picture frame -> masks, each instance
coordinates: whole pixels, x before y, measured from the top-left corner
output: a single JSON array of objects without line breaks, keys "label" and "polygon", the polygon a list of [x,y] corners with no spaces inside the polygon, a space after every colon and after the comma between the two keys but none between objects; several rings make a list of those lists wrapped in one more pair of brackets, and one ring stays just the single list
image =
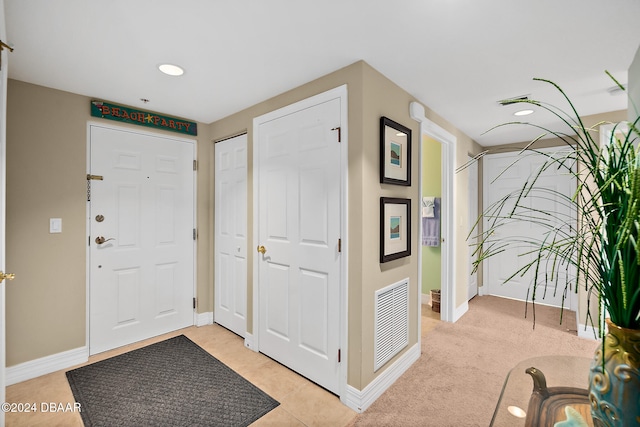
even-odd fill
[{"label": "picture frame", "polygon": [[411,254],[411,200],[407,199],[386,197],[380,197],[380,263],[383,263],[412,255]]},{"label": "picture frame", "polygon": [[381,158],[380,167],[380,182],[382,183],[406,186],[411,186],[411,130],[404,126],[384,116],[380,118],[380,154]]}]

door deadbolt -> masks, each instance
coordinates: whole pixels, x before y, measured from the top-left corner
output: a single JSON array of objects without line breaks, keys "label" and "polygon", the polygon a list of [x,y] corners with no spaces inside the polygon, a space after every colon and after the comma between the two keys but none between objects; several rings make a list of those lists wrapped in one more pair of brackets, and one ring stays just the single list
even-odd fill
[{"label": "door deadbolt", "polygon": [[8,280],[12,280],[15,278],[15,274],[11,273],[5,273],[1,271],[0,272],[0,283],[2,283],[5,279]]},{"label": "door deadbolt", "polygon": [[100,214],[96,216],[95,219],[98,222],[103,222],[104,220],[104,216]]}]

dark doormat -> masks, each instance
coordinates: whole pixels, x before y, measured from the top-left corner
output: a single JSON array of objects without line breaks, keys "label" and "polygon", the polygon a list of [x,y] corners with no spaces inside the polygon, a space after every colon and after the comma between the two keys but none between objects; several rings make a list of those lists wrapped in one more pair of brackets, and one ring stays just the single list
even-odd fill
[{"label": "dark doormat", "polygon": [[81,416],[85,426],[247,426],[279,405],[276,401],[183,335],[182,335],[67,372],[65,372],[76,401],[81,405]]}]

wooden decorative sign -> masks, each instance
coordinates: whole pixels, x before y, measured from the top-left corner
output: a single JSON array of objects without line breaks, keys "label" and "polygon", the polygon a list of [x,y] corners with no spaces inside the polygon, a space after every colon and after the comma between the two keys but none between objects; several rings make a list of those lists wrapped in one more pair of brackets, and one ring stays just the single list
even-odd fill
[{"label": "wooden decorative sign", "polygon": [[101,101],[91,101],[91,116],[129,123],[170,131],[196,136],[197,134],[197,124],[194,122],[187,121],[150,112],[122,106]]}]

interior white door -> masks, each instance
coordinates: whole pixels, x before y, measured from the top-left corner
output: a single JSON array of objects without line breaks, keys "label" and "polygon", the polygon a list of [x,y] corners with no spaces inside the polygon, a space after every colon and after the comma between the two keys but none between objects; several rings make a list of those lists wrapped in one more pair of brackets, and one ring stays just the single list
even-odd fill
[{"label": "interior white door", "polygon": [[[517,166],[509,167],[514,161],[519,153],[505,153],[485,156],[483,161],[484,179],[484,209],[513,191],[518,191],[532,174],[536,174],[546,157],[540,155],[530,155],[520,154]],[[484,283],[490,294],[520,300],[532,300],[533,296],[534,271],[530,271],[522,276],[518,275],[505,284],[504,281],[533,259],[533,255],[522,255],[528,249],[524,246],[517,249],[509,249],[486,260],[483,266],[485,274]],[[569,197],[575,192],[576,182],[565,170],[552,167],[541,174],[536,185],[538,187],[547,188]],[[565,278],[574,274],[571,268],[559,276],[557,287],[555,282],[546,285],[542,279],[544,273],[540,272],[535,298],[536,303],[560,307],[562,303]],[[545,198],[522,198],[519,203],[527,203],[528,208],[534,206],[542,212],[551,212],[555,215],[562,215],[575,221],[576,213],[565,201],[548,193]],[[514,237],[540,239],[547,230],[533,222],[515,221],[502,228],[495,234],[496,238],[508,239]],[[563,306],[575,310],[576,303],[573,292],[568,292]],[[562,155],[560,148],[545,150],[549,155]],[[489,226],[485,218],[485,231]],[[551,265],[546,271],[550,274]],[[563,226],[558,221],[558,227]]]},{"label": "interior white door", "polygon": [[341,99],[336,98],[260,124],[258,132],[258,175],[259,197],[257,214],[259,218],[258,249],[264,248],[264,253],[258,253],[259,263],[259,350],[336,394],[339,387],[340,260],[339,244],[340,234],[340,201],[341,161],[339,135]]},{"label": "interior white door", "polygon": [[[471,163],[468,169],[469,177],[468,195],[469,203],[469,230],[473,230],[477,220],[479,212],[478,207],[479,194],[478,193],[478,164],[469,155],[468,159]],[[474,272],[474,262],[477,258],[477,254],[474,254],[474,249],[477,239],[474,232],[470,237],[470,242],[468,276],[468,286],[467,299],[470,300],[478,294],[478,277],[477,272]]]},{"label": "interior white door", "polygon": [[247,134],[215,143],[215,286],[215,307],[214,312],[215,322],[244,337],[246,330],[247,291]]},{"label": "interior white door", "polygon": [[[6,105],[8,56],[7,49],[3,49],[0,53],[0,61],[1,65],[0,72],[0,271],[6,272],[5,268],[6,254],[5,256],[6,204]],[[6,341],[5,302],[5,287],[6,281],[0,281],[0,403],[6,402],[5,393],[5,369],[6,365],[5,354]],[[1,40],[6,40],[6,30],[4,15],[4,1],[0,0],[0,34]],[[4,426],[4,412],[0,410],[0,426]]]},{"label": "interior white door", "polygon": [[[113,128],[90,125],[90,174],[103,178],[91,181],[89,218],[90,230],[90,354],[96,353],[188,326],[193,324],[194,269],[194,173],[193,169],[194,145],[189,141]],[[100,244],[101,236],[106,241]]]}]

